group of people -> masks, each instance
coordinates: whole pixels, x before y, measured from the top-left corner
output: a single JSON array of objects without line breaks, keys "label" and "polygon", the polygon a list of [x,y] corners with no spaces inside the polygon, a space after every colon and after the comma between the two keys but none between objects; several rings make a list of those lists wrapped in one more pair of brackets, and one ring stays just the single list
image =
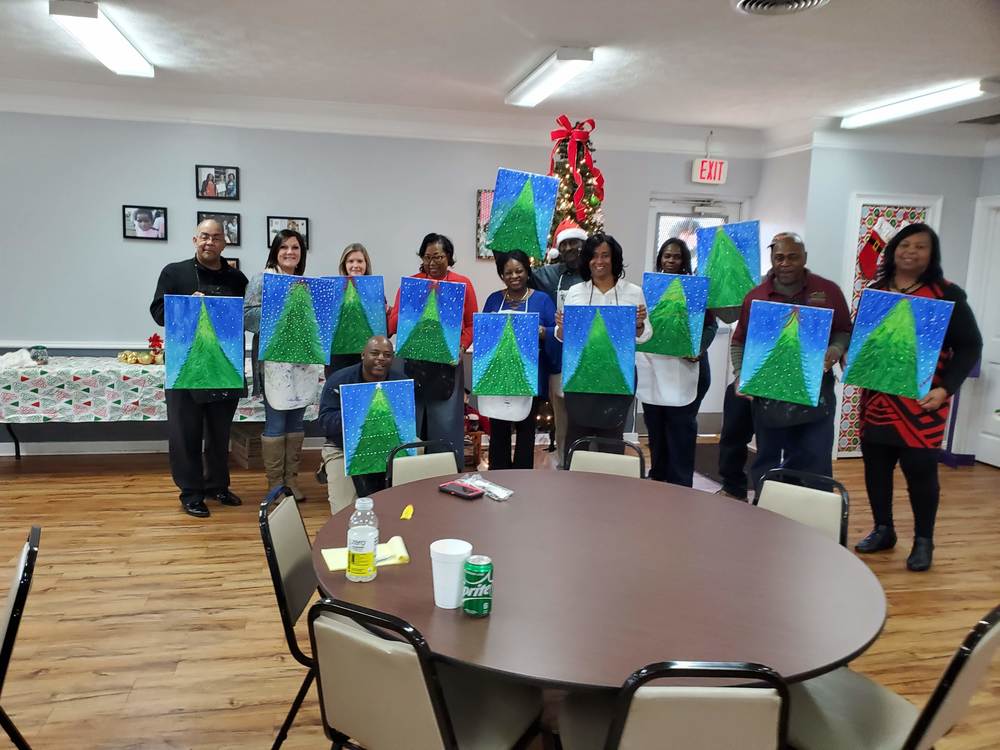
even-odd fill
[{"label": "group of people", "polygon": [[209,172],[202,181],[199,188],[199,197],[208,198],[230,198],[235,199],[238,194],[238,185],[235,173],[231,172],[227,173],[224,178],[222,176],[218,176],[213,172]]},{"label": "group of people", "polygon": [[[833,368],[847,353],[852,327],[850,311],[838,285],[808,270],[805,244],[797,234],[781,233],[770,243],[771,269],[761,283],[747,294],[740,310],[718,311],[723,318],[737,320],[729,348],[736,380],[726,390],[720,451],[721,494],[745,500],[767,471],[778,466],[831,476],[836,408]],[[636,397],[562,391],[560,375],[563,311],[567,305],[610,305],[635,307],[635,343],[642,344],[654,335],[641,286],[626,280],[623,249],[611,234],[590,235],[570,220],[556,228],[557,261],[534,269],[526,253],[515,251],[496,256],[502,288],[488,295],[482,312],[539,314],[539,393],[526,417],[515,422],[493,418],[489,452],[490,468],[533,468],[536,414],[546,397],[551,403],[562,467],[574,442],[592,436],[621,440]],[[939,238],[929,226],[915,223],[901,230],[888,245],[874,288],[953,301],[955,305],[931,391],[922,400],[866,391],[861,411],[865,480],[876,528],[855,547],[864,553],[890,548],[897,542],[892,519],[892,473],[898,461],[907,480],[916,523],[914,547],[906,565],[914,571],[931,567],[934,522],[939,498],[936,459],[952,396],[979,358],[982,340],[963,291],[943,278]],[[226,241],[220,224],[206,219],[195,229],[195,259],[169,264],[162,271],[150,312],[163,325],[163,294],[213,294],[245,297],[245,328],[254,334],[254,388],[264,395],[265,418],[262,446],[268,487],[283,485],[299,500],[306,499],[298,483],[306,407],[316,401],[322,366],[256,361],[264,273],[304,275],[307,245],[297,230],[285,229],[275,235],[264,270],[250,281],[220,258]],[[415,386],[417,435],[454,452],[461,467],[464,441],[464,375],[461,357],[456,365],[396,359],[390,338],[375,335],[360,354],[332,357],[319,401],[320,421],[325,434],[324,465],[344,454],[339,389],[343,384],[413,378]],[[833,309],[833,319],[819,404],[815,407],[743,395],[738,386],[750,306],[754,299]],[[638,394],[649,435],[652,480],[692,486],[698,410],[712,378],[706,353],[718,330],[715,314],[707,312],[698,354],[685,358],[643,353],[637,355]],[[230,491],[227,458],[228,431],[241,391],[167,391],[171,470],[185,511],[200,518],[209,515],[206,498],[235,506],[240,500]],[[426,234],[417,252],[421,266],[415,277],[465,285],[461,335],[462,352],[471,347],[477,299],[471,280],[455,272],[454,244],[445,235]],[[691,251],[678,236],[662,243],[655,261],[655,273],[692,274]],[[369,275],[374,272],[368,251],[358,243],[345,247],[338,270],[342,276]],[[359,496],[385,488],[382,474],[352,477]],[[386,308],[388,336],[397,333],[399,292]],[[757,451],[748,482],[744,469],[748,443],[756,433]]]}]

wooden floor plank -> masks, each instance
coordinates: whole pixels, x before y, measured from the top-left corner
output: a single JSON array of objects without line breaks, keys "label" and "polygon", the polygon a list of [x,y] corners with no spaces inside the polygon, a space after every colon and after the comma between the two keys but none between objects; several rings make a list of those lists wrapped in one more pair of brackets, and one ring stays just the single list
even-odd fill
[{"label": "wooden floor plank", "polygon": [[[287,653],[259,538],[256,502],[264,492],[260,474],[234,468],[233,489],[248,502],[239,509],[211,504],[213,518],[198,521],[181,513],[163,455],[0,459],[0,499],[5,514],[0,531],[0,567],[11,570],[30,524],[43,526],[41,550],[32,591],[2,701],[26,737],[39,747],[112,750],[217,749],[269,746],[305,673]],[[896,513],[900,542],[897,549],[863,558],[881,579],[889,601],[889,618],[882,636],[853,666],[922,706],[967,629],[1000,600],[1000,505],[995,500],[1000,471],[979,464],[971,469],[942,469],[943,500],[939,520],[934,569],[923,575],[904,570],[913,527],[901,476],[897,481]],[[1000,745],[1000,669],[996,669],[964,722],[936,747],[940,750],[993,750]],[[851,541],[870,528],[860,461],[841,460],[834,471],[852,492]],[[285,746],[289,749],[325,747],[314,690],[306,701]],[[300,506],[311,534],[329,517],[324,490],[307,475],[304,485],[312,500]]]}]

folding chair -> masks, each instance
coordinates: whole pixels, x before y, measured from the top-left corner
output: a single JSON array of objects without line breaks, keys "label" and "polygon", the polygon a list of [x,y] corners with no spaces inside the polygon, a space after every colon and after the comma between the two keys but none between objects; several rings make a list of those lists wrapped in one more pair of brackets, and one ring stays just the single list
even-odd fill
[{"label": "folding chair", "polygon": [[829,477],[796,470],[777,468],[769,471],[764,475],[760,492],[756,494],[753,504],[820,530],[843,546],[847,546],[847,532],[849,508],[849,497],[846,488],[839,482]]},{"label": "folding chair", "polygon": [[[6,615],[0,623],[0,694],[1,694],[10,663],[16,640],[17,634],[32,581],[35,564],[37,558],[41,531],[40,527],[33,526],[21,551],[8,592]],[[0,706],[0,724],[18,750],[31,750],[29,745],[6,712]]]},{"label": "folding chair", "polygon": [[[390,487],[430,478],[458,473],[462,470],[457,464],[456,454],[450,442],[443,440],[431,440],[408,443],[398,446],[390,452],[387,461],[386,485]],[[416,455],[397,455],[408,449],[424,449],[424,452]],[[438,449],[433,453],[427,453],[428,448]]]},{"label": "folding chair", "polygon": [[[570,471],[580,471],[609,474],[635,478],[644,478],[646,474],[644,456],[640,447],[634,443],[625,440],[602,437],[590,436],[576,440],[569,448],[567,456],[567,466]],[[589,444],[619,449],[623,453],[609,453],[588,449]],[[636,456],[622,455],[627,446],[636,452]]]}]

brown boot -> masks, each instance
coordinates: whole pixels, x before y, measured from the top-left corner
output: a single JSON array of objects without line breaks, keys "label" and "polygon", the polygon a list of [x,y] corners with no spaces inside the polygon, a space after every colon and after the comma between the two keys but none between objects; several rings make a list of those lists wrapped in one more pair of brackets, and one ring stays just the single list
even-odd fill
[{"label": "brown boot", "polygon": [[286,433],[285,438],[284,477],[284,483],[290,490],[297,502],[303,502],[307,499],[298,484],[298,476],[303,442],[305,435],[301,433]]},{"label": "brown boot", "polygon": [[268,493],[276,486],[281,486],[285,484],[284,477],[284,472],[286,453],[284,436],[273,437],[261,436],[261,449],[267,484]]}]

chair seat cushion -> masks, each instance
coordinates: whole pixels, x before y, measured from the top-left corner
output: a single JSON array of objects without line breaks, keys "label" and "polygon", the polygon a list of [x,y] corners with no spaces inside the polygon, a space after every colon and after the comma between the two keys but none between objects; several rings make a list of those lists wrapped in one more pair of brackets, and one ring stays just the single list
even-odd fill
[{"label": "chair seat cushion", "polygon": [[898,694],[847,668],[841,668],[825,675],[790,686],[791,701],[788,742],[798,750],[899,750],[913,727],[919,712],[913,704]]},{"label": "chair seat cushion", "polygon": [[542,708],[542,690],[503,677],[439,662],[437,669],[459,747],[466,750],[509,750],[540,715]]}]

